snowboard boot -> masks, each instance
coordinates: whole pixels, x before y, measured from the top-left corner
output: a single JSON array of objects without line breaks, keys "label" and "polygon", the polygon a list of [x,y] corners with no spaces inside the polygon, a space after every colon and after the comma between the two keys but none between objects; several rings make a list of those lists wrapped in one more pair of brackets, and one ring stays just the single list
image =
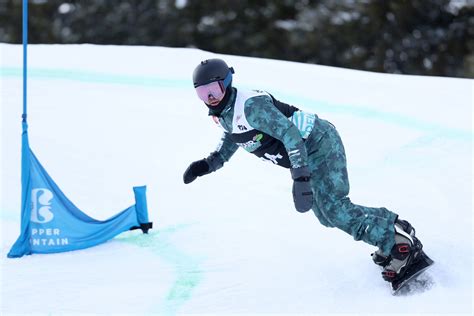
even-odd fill
[{"label": "snowboard boot", "polygon": [[[382,251],[378,249],[373,253],[371,255],[372,259],[374,263],[384,268],[385,267],[391,262],[392,258],[393,257],[389,254],[388,256],[384,255]],[[415,235],[415,230],[407,221],[401,220],[396,220],[406,227],[404,230],[412,237],[416,236]]]},{"label": "snowboard boot", "polygon": [[[406,221],[397,219],[394,226],[395,228],[395,244],[391,251],[389,263],[384,262],[385,264],[382,274],[384,280],[391,282],[403,277],[408,266],[417,261],[422,251],[422,244],[415,236],[415,229]],[[380,258],[377,262],[381,262]]]}]

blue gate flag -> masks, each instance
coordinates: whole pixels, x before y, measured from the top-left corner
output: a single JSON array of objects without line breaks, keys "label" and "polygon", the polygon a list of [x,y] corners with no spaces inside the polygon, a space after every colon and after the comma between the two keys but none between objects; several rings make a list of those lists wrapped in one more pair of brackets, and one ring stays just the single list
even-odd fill
[{"label": "blue gate flag", "polygon": [[146,196],[146,186],[134,187],[135,204],[114,216],[104,221],[95,220],[81,211],[67,198],[48,174],[29,147],[28,136],[28,126],[25,119],[22,123],[23,132],[22,137],[22,172],[21,176],[22,188],[21,219],[21,232],[19,237],[8,253],[9,259],[35,253],[54,253],[82,249],[102,243],[127,230],[141,228],[145,234],[152,225],[148,221],[148,216]]}]

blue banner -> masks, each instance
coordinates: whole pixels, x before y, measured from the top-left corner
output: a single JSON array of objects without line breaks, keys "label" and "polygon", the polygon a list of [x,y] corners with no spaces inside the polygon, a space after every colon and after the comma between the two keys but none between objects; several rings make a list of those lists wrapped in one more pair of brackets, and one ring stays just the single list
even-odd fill
[{"label": "blue banner", "polygon": [[22,147],[22,177],[21,234],[9,252],[7,257],[12,258],[35,253],[52,253],[68,251],[86,248],[102,243],[112,238],[120,233],[131,229],[140,228],[145,232],[152,226],[148,222],[148,216],[146,196],[146,186],[134,187],[134,191],[136,204],[128,208],[109,219],[104,221],[95,220],[81,211],[67,198],[48,174],[31,150],[28,141],[27,123],[23,120]]}]

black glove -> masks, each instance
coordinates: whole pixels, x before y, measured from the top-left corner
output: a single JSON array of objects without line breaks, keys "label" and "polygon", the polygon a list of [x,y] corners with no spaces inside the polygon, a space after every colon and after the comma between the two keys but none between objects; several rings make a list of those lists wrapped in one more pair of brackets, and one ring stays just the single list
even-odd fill
[{"label": "black glove", "polygon": [[291,176],[294,181],[293,186],[293,196],[295,207],[297,211],[303,213],[308,211],[311,209],[313,201],[313,194],[310,181],[310,172],[308,167],[301,167],[297,168],[291,169]]},{"label": "black glove", "polygon": [[183,176],[183,180],[186,185],[194,181],[197,177],[205,175],[217,170],[221,168],[224,162],[221,156],[218,152],[212,152],[207,158],[196,161],[190,164],[190,165],[186,170]]},{"label": "black glove", "polygon": [[203,159],[191,163],[184,173],[183,178],[184,184],[188,184],[195,180],[198,176],[202,176],[207,174],[211,172],[209,169],[209,165],[206,160],[207,159]]}]

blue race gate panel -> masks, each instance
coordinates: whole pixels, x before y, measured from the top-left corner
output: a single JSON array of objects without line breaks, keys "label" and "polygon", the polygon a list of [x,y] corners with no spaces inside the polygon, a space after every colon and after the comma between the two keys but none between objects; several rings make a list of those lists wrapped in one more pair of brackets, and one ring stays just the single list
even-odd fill
[{"label": "blue race gate panel", "polygon": [[107,220],[101,221],[93,219],[80,210],[66,197],[40,163],[29,147],[28,140],[27,125],[24,121],[22,140],[22,197],[21,230],[20,236],[7,255],[11,258],[34,253],[51,253],[68,251],[86,248],[102,243],[112,238],[120,233],[131,229],[140,228],[145,232],[152,226],[148,221],[146,194],[146,186],[134,187],[135,204]]},{"label": "blue race gate panel", "polygon": [[127,230],[141,228],[145,232],[152,226],[148,221],[146,194],[146,186],[134,187],[134,191],[136,204],[126,209],[109,219],[102,221],[93,219],[80,210],[66,197],[40,163],[29,147],[28,140],[27,125],[24,121],[22,140],[22,201],[21,224],[21,235],[8,253],[8,257],[20,257],[27,254],[38,253],[51,253],[68,251],[86,248],[102,243]]}]

